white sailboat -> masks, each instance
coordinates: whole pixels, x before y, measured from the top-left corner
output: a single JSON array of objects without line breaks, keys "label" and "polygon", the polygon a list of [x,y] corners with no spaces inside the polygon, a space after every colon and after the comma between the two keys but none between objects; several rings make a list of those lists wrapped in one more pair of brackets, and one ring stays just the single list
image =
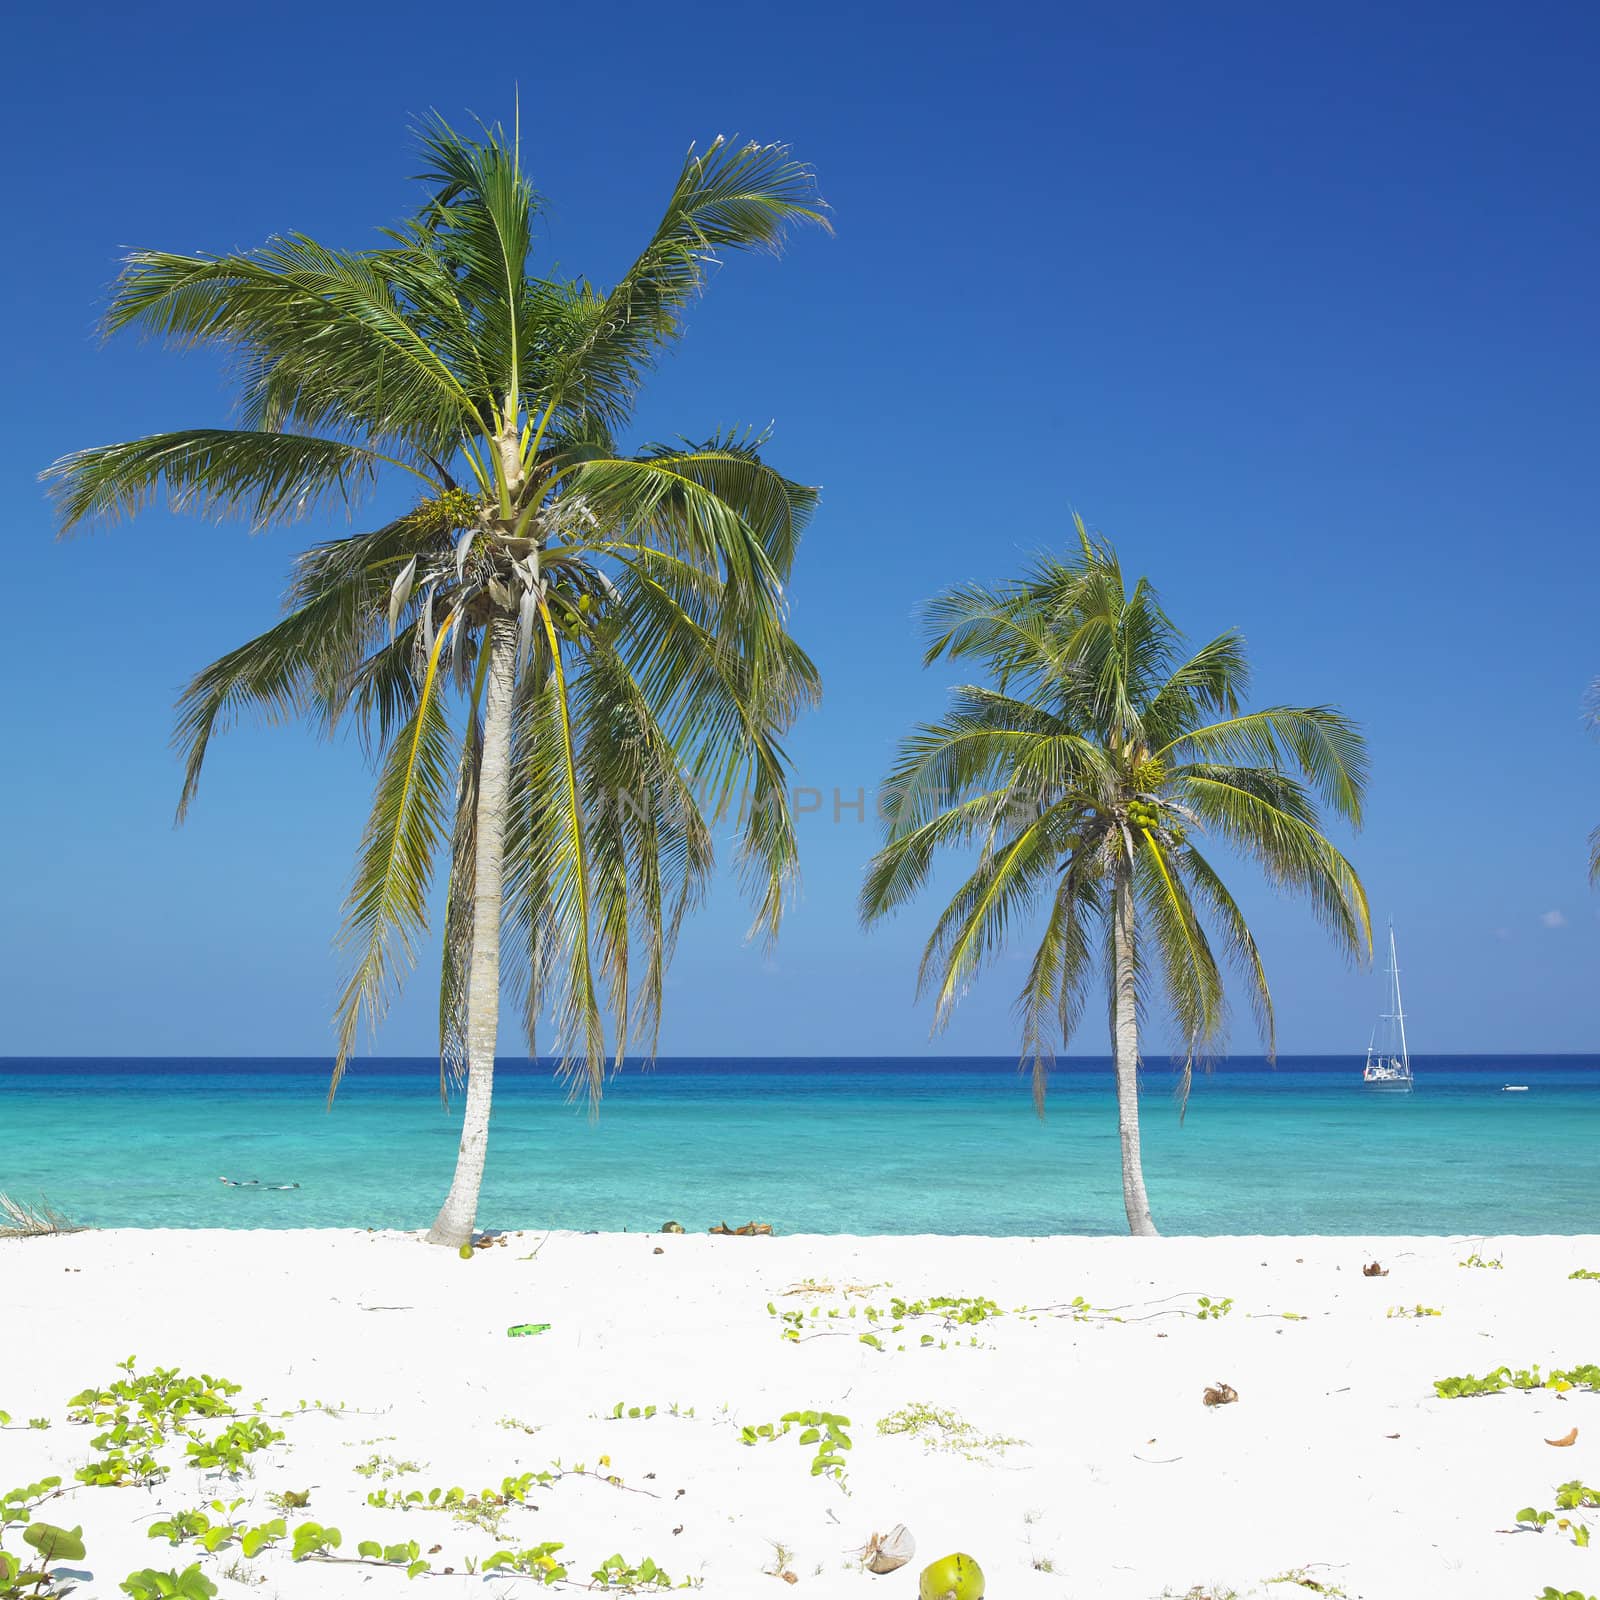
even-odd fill
[{"label": "white sailboat", "polygon": [[1389,930],[1390,959],[1389,970],[1389,1009],[1382,1013],[1370,1039],[1362,1076],[1364,1084],[1372,1088],[1408,1092],[1414,1087],[1409,1059],[1394,934],[1392,924]]}]

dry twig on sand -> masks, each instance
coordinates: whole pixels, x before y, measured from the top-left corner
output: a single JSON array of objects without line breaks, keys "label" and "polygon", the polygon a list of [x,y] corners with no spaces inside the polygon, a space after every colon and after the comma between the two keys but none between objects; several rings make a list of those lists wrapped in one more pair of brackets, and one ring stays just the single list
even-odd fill
[{"label": "dry twig on sand", "polygon": [[15,1199],[0,1190],[0,1238],[21,1238],[75,1233],[87,1230],[87,1225],[79,1224],[52,1209],[42,1199],[37,1207]]}]

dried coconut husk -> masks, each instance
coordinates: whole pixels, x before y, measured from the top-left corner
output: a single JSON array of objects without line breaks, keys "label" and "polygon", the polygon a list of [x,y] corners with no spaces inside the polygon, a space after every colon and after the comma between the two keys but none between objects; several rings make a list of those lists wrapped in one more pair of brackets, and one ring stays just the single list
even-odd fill
[{"label": "dried coconut husk", "polygon": [[901,1523],[886,1533],[874,1532],[865,1546],[857,1552],[866,1569],[876,1574],[886,1574],[897,1570],[911,1560],[915,1553],[915,1541],[905,1526]]},{"label": "dried coconut husk", "polygon": [[1204,1389],[1203,1402],[1208,1408],[1237,1402],[1239,1397],[1237,1391],[1228,1384],[1219,1381],[1217,1385]]}]

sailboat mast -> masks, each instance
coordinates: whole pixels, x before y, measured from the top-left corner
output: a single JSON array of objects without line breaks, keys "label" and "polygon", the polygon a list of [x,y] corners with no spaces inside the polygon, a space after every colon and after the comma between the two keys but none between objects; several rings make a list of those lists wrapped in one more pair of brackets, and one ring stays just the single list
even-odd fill
[{"label": "sailboat mast", "polygon": [[1402,1064],[1409,1065],[1408,1051],[1405,1030],[1405,1024],[1401,994],[1399,973],[1393,928],[1391,923],[1389,930],[1389,939],[1391,950],[1391,968],[1394,990],[1394,1013],[1398,1025]]}]

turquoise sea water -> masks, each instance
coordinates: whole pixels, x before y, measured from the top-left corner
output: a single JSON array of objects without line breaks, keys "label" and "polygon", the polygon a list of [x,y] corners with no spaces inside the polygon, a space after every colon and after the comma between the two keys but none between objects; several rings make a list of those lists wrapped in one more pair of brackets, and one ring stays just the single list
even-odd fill
[{"label": "turquoise sea water", "polygon": [[[1079,1058],[1056,1068],[1046,1121],[1039,1123],[1011,1060],[673,1060],[612,1080],[598,1122],[567,1101],[545,1066],[501,1062],[480,1226],[653,1230],[670,1217],[697,1231],[717,1221],[769,1220],[782,1232],[1040,1234],[1122,1232],[1114,1092],[1108,1062]],[[1158,1225],[1170,1233],[1538,1233],[1600,1230],[1600,1057],[1417,1058],[1414,1095],[1365,1091],[1352,1059],[1230,1060],[1196,1083],[1186,1120],[1180,1125],[1166,1065],[1147,1067],[1142,1113],[1147,1183]],[[105,1226],[282,1227],[419,1227],[429,1222],[452,1173],[458,1120],[439,1106],[434,1062],[372,1059],[353,1068],[332,1111],[325,1110],[325,1060],[36,1060],[0,1059],[0,1188]],[[223,1186],[220,1176],[301,1185],[289,1192]]]}]

